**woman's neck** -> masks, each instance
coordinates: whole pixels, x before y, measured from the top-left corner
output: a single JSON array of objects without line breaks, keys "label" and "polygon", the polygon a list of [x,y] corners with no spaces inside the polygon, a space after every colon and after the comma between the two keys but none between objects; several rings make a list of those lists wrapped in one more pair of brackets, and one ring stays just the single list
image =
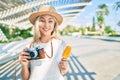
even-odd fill
[{"label": "woman's neck", "polygon": [[45,43],[49,42],[51,40],[51,36],[43,36],[40,38],[40,42]]}]

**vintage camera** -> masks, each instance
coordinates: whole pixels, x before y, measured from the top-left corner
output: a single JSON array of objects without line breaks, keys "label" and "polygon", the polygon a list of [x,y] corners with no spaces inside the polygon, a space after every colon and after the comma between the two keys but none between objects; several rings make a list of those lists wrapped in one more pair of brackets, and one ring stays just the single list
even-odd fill
[{"label": "vintage camera", "polygon": [[43,48],[42,48],[39,46],[36,47],[32,48],[34,47],[26,49],[25,48],[25,52],[28,52],[30,57],[32,58],[30,59],[40,59],[45,58],[44,52]]}]

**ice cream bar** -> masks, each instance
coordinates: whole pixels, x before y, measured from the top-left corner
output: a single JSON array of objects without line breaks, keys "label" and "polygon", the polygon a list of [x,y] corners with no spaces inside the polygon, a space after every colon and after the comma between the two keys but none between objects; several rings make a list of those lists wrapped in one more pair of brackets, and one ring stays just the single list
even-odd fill
[{"label": "ice cream bar", "polygon": [[63,53],[62,56],[64,58],[68,58],[70,56],[71,50],[71,46],[66,46],[66,48],[65,48]]}]

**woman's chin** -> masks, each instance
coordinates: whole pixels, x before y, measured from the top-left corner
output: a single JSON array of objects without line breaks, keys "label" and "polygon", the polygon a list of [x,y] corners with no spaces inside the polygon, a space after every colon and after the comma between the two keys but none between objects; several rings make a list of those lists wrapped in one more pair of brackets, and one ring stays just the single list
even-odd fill
[{"label": "woman's chin", "polygon": [[51,34],[49,33],[45,33],[42,35],[47,36],[51,36]]}]

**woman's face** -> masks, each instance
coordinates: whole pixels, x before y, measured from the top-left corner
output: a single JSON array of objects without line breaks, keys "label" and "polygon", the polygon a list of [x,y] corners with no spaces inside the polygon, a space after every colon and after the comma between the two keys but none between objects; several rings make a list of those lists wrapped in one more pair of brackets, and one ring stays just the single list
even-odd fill
[{"label": "woman's face", "polygon": [[49,15],[42,15],[44,16],[40,16],[39,25],[39,31],[41,32],[41,36],[51,36],[51,32],[53,31],[55,23],[55,21],[53,17]]}]

